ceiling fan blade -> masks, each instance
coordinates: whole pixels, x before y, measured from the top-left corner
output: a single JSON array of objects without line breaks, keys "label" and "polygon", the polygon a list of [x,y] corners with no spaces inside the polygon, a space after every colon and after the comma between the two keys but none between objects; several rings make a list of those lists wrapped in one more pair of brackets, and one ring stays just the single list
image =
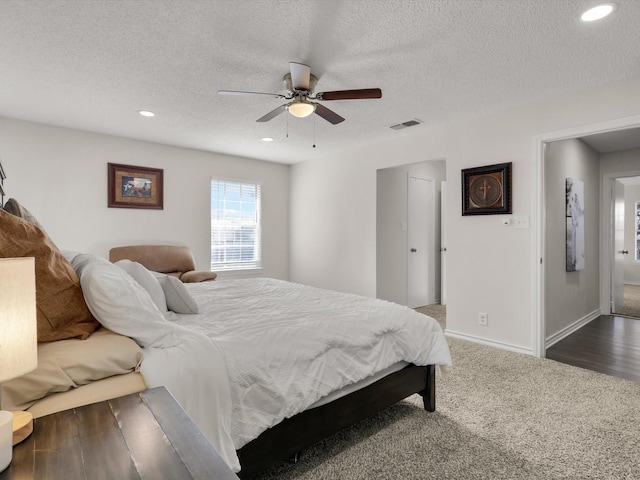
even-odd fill
[{"label": "ceiling fan blade", "polygon": [[288,105],[284,104],[271,111],[262,117],[255,121],[260,122],[266,122],[272,119],[278,115],[286,111],[287,106]]},{"label": "ceiling fan blade", "polygon": [[369,89],[364,89],[348,90],[325,92],[318,93],[316,96],[319,100],[323,100],[327,101],[332,100],[341,100],[364,99],[376,99],[382,97],[381,89],[377,88],[373,88]]},{"label": "ceiling fan blade", "polygon": [[301,90],[308,91],[310,86],[310,79],[311,71],[310,66],[303,64],[294,62],[290,62],[290,70],[291,76],[292,86],[294,90]]},{"label": "ceiling fan blade", "polygon": [[287,98],[281,94],[270,93],[252,92],[240,91],[218,90],[218,95],[225,95],[248,96],[254,96],[258,95],[265,96],[269,96],[275,98]]},{"label": "ceiling fan blade", "polygon": [[316,104],[315,113],[331,123],[335,125],[344,121],[345,119],[336,113],[320,104]]}]

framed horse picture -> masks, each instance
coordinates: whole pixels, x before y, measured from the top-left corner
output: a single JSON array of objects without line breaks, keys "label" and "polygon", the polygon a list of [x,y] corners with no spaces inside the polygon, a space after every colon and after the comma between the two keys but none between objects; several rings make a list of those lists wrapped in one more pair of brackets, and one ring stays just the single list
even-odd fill
[{"label": "framed horse picture", "polygon": [[108,207],[123,208],[163,209],[163,169],[108,163]]}]

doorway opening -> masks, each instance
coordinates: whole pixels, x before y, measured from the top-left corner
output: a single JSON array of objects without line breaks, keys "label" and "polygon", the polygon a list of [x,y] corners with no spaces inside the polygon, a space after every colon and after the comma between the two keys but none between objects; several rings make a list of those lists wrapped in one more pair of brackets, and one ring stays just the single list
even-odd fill
[{"label": "doorway opening", "polygon": [[[619,173],[608,174],[603,177],[603,195],[612,200],[608,205],[603,201],[605,214],[611,212],[609,216],[610,234],[609,249],[612,253],[610,257],[604,259],[605,269],[608,261],[610,274],[610,297],[609,308],[602,313],[636,318],[640,318],[640,222],[640,176],[628,172],[623,174]],[[640,162],[640,149],[636,158]],[[607,224],[606,218],[603,224]]]},{"label": "doorway opening", "polygon": [[377,173],[377,197],[376,268],[377,272],[376,285],[376,294],[378,298],[414,308],[430,304],[440,304],[442,291],[441,284],[442,277],[441,258],[441,185],[446,175],[446,165],[444,160],[438,159],[380,169]]},{"label": "doorway opening", "polygon": [[[550,331],[549,326],[552,316],[559,313],[562,317],[561,308],[548,297],[549,279],[557,265],[552,265],[548,242],[549,230],[558,227],[550,224],[547,208],[548,190],[552,187],[547,184],[545,154],[547,147],[550,143],[563,140],[580,139],[588,143],[598,152],[602,152],[601,147],[594,147],[591,141],[617,143],[617,149],[621,151],[640,149],[640,115],[594,125],[574,128],[542,135],[535,137],[536,187],[536,254],[535,285],[536,309],[534,327],[534,354],[543,358],[547,348],[605,312],[610,312],[610,306],[612,289],[613,235],[609,234],[612,220],[611,197],[605,195],[605,178],[610,171],[612,177],[639,176],[640,172],[633,172],[633,164],[637,170],[637,159],[629,164],[628,168],[622,168],[624,161],[617,159],[620,164],[599,162],[598,180],[600,199],[597,222],[599,230],[599,244],[596,261],[597,267],[599,302],[595,303],[593,311],[587,309],[580,318],[571,318],[569,323],[556,331]],[[570,277],[570,281],[576,282],[577,276]]]}]

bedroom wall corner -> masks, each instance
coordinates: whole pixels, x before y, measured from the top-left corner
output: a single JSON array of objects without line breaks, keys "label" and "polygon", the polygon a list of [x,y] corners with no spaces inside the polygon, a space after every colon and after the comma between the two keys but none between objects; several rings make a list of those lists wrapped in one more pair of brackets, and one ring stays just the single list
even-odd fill
[{"label": "bedroom wall corner", "polygon": [[[635,115],[640,97],[640,77],[576,92],[567,92],[557,97],[474,118],[433,127],[424,125],[390,141],[369,145],[328,158],[293,165],[291,176],[291,279],[302,283],[372,296],[376,293],[376,169],[414,162],[418,159],[446,158],[447,191],[444,199],[448,241],[447,300],[447,327],[469,339],[484,340],[528,352],[533,352],[537,285],[536,245],[538,238],[534,137],[542,134]],[[520,229],[502,224],[504,215],[461,216],[461,169],[504,162],[513,162],[513,215],[529,217],[531,227]],[[488,312],[489,326],[479,326],[478,312]]]},{"label": "bedroom wall corner", "polygon": [[291,210],[290,277],[292,281],[376,298],[377,287],[376,246],[377,173],[378,169],[418,163],[431,160],[444,158],[444,130],[440,127],[423,127],[417,136],[398,131],[397,139],[346,151],[331,157],[294,164],[291,168]]},{"label": "bedroom wall corner", "polygon": [[[210,270],[210,180],[212,176],[261,182],[263,187],[263,275],[288,280],[289,262],[289,165],[176,147],[0,117],[0,154],[7,177],[4,187],[8,198],[14,197],[33,213],[59,248],[91,253],[107,257],[109,249],[114,246],[142,244],[173,244],[189,246],[193,251],[198,269]],[[107,166],[108,162],[164,169],[164,210],[107,208]]]}]

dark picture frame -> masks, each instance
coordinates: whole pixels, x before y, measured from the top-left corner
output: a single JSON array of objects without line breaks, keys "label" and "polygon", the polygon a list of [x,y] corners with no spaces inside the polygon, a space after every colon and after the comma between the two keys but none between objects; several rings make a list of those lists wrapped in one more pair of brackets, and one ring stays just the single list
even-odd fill
[{"label": "dark picture frame", "polygon": [[163,169],[108,163],[108,207],[117,208],[163,209]]},{"label": "dark picture frame", "polygon": [[511,201],[512,162],[465,169],[462,170],[462,215],[512,214]]}]

